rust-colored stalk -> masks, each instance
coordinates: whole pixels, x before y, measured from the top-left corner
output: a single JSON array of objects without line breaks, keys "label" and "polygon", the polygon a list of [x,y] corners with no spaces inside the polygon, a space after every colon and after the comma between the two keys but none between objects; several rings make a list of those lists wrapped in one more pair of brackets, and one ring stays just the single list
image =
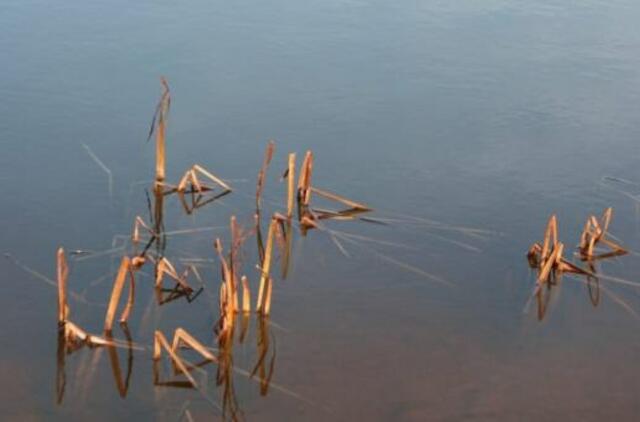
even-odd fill
[{"label": "rust-colored stalk", "polygon": [[287,217],[289,220],[292,218],[294,206],[295,177],[295,171],[296,153],[290,153],[288,157],[288,170],[287,177],[288,187],[287,210]]},{"label": "rust-colored stalk", "polygon": [[273,282],[273,281],[271,277],[268,277],[267,282],[266,294],[265,303],[263,311],[263,315],[269,316],[270,312],[272,296]]},{"label": "rust-colored stalk", "polygon": [[161,288],[165,273],[167,275],[175,281],[187,292],[191,292],[193,289],[189,285],[186,280],[185,274],[188,274],[188,269],[183,276],[180,276],[175,269],[175,268],[167,258],[163,257],[158,262],[156,269],[156,273],[155,288]]},{"label": "rust-colored stalk", "polygon": [[220,260],[223,278],[223,282],[226,287],[225,289],[227,304],[231,309],[231,310],[235,312],[234,305],[237,301],[237,295],[233,281],[233,277],[227,261],[224,256],[222,243],[218,237],[215,242],[215,248],[218,254],[219,260]]},{"label": "rust-colored stalk", "polygon": [[358,211],[371,211],[371,209],[367,206],[340,196],[336,194],[323,190],[314,187],[310,187],[310,190],[314,193],[325,198],[339,202],[351,207],[351,210]]},{"label": "rust-colored stalk", "polygon": [[273,246],[273,243],[277,222],[276,218],[272,218],[270,223],[268,232],[264,258],[261,267],[261,277],[259,287],[258,298],[256,306],[256,311],[260,313],[263,311],[264,305],[264,295],[267,282],[269,278]]},{"label": "rust-colored stalk", "polygon": [[251,311],[250,300],[250,291],[247,277],[246,276],[242,276],[241,283],[242,281],[243,290],[243,294],[242,309],[243,313],[248,313]]},{"label": "rust-colored stalk", "polygon": [[197,383],[186,367],[184,363],[180,357],[175,353],[169,345],[164,335],[158,330],[156,330],[154,336],[154,347],[153,360],[158,361],[161,357],[162,349],[164,349],[169,355],[174,363],[178,368],[195,388],[199,388],[198,387]]},{"label": "rust-colored stalk", "polygon": [[64,250],[61,246],[57,252],[57,273],[58,295],[58,322],[61,324],[65,322],[68,318],[69,310],[67,303],[67,290],[68,268]]},{"label": "rust-colored stalk", "polygon": [[270,163],[272,159],[275,147],[275,144],[273,140],[270,140],[267,145],[262,165],[258,175],[256,190],[256,209],[258,212],[261,208],[261,198],[264,187],[265,181],[266,172]]},{"label": "rust-colored stalk", "polygon": [[175,331],[172,346],[172,351],[177,354],[179,352],[180,346],[184,343],[204,357],[206,359],[217,363],[217,358],[201,343],[185,330],[182,328],[177,328]]},{"label": "rust-colored stalk", "polygon": [[127,321],[134,303],[135,289],[135,280],[130,259],[125,256],[122,259],[113,287],[112,292],[105,319],[104,330],[109,333],[112,329],[116,311],[122,292],[125,283],[128,275],[129,275],[129,293],[127,302],[120,318],[120,322],[123,323]]},{"label": "rust-colored stalk", "polygon": [[228,191],[232,191],[232,188],[225,182],[201,166],[197,164],[196,163],[193,167],[193,168],[195,172],[198,172],[204,176],[220,186],[224,189]]},{"label": "rust-colored stalk", "polygon": [[161,78],[161,82],[163,87],[163,91],[156,113],[156,125],[155,129],[156,133],[156,179],[157,185],[161,185],[165,178],[165,169],[166,165],[165,160],[165,132],[166,124],[170,102],[170,96],[168,84],[164,78]]},{"label": "rust-colored stalk", "polygon": [[235,215],[232,215],[230,219],[231,245],[229,255],[229,273],[231,278],[230,283],[233,287],[233,307],[235,312],[239,311],[238,294],[238,289],[237,274],[238,268],[237,255],[241,242],[240,229],[239,229]]},{"label": "rust-colored stalk", "polygon": [[311,190],[310,192],[311,181],[313,162],[313,155],[311,151],[307,151],[304,158],[301,168],[298,184],[298,197],[299,205],[304,206],[308,206],[310,200]]}]

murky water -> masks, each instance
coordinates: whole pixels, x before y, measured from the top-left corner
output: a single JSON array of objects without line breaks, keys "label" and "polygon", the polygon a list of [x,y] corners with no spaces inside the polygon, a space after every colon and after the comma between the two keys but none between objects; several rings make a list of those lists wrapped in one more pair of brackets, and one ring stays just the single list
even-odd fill
[{"label": "murky water", "polygon": [[[0,412],[3,420],[182,420],[221,418],[225,388],[216,385],[216,365],[210,364],[195,372],[205,388],[200,391],[155,384],[151,348],[155,328],[169,335],[178,325],[213,347],[220,271],[216,262],[200,262],[206,290],[194,301],[178,300],[159,307],[153,292],[152,267],[145,267],[138,281],[136,301],[129,327],[136,350],[118,349],[118,361],[108,349],[82,349],[58,359],[55,288],[42,278],[55,279],[55,249],[94,251],[94,255],[70,258],[69,287],[85,299],[70,302],[74,323],[99,334],[120,253],[96,254],[114,248],[114,236],[129,234],[136,214],[147,216],[145,189],[152,185],[154,153],[152,142],[145,143],[149,122],[160,91],[159,75],[169,78],[173,102],[167,135],[168,179],[175,180],[197,161],[234,185],[234,193],[187,216],[174,196],[165,200],[166,231],[204,229],[194,233],[168,236],[168,258],[214,260],[213,239],[218,236],[227,241],[231,213],[246,225],[252,222],[256,178],[267,139],[276,139],[276,154],[266,181],[265,214],[284,209],[284,185],[278,182],[289,152],[315,151],[314,184],[374,207],[373,217],[389,220],[387,225],[329,221],[328,228],[355,235],[338,247],[325,230],[295,237],[289,278],[276,278],[271,320],[262,327],[253,315],[244,342],[234,345],[236,415],[253,420],[635,420],[639,411],[640,299],[637,288],[612,281],[611,276],[636,282],[640,263],[637,253],[600,263],[600,289],[568,276],[552,290],[543,320],[539,322],[537,304],[529,301],[535,280],[524,256],[531,242],[541,240],[548,215],[558,213],[561,237],[571,253],[587,216],[613,205],[615,212],[611,230],[630,251],[640,251],[638,144],[640,137],[640,4],[632,1],[463,1],[278,1],[267,2],[69,1],[61,3],[3,0],[0,15],[0,190],[3,194],[0,221],[1,280]],[[260,376],[248,378],[259,357],[258,339],[270,337],[266,369],[274,368],[268,391],[262,396]],[[247,242],[244,272],[257,284],[255,240]],[[163,360],[161,381],[172,380],[171,367]],[[86,147],[106,165],[112,178],[92,159]]]}]

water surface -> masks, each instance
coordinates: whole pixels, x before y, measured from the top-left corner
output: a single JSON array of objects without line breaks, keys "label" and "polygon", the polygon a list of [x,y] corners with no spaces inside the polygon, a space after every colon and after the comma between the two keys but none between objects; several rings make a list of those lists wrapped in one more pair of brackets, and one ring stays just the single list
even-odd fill
[{"label": "water surface", "polygon": [[[111,249],[114,235],[128,235],[135,215],[147,213],[145,193],[153,174],[153,145],[145,141],[162,74],[170,80],[173,98],[168,135],[168,178],[174,180],[196,161],[230,181],[235,193],[187,217],[173,198],[167,201],[164,218],[168,231],[226,225],[232,212],[244,223],[251,221],[255,180],[267,139],[278,143],[265,194],[267,213],[282,208],[284,191],[278,180],[288,152],[315,151],[314,184],[373,206],[377,217],[399,220],[387,226],[353,222],[331,222],[330,228],[403,245],[399,247],[369,242],[346,244],[347,258],[322,231],[295,240],[293,265],[288,280],[277,279],[269,333],[277,350],[272,383],[280,387],[261,397],[259,383],[238,374],[234,379],[238,405],[247,420],[635,420],[640,381],[637,289],[601,280],[601,300],[594,307],[586,285],[568,277],[555,289],[543,320],[539,322],[535,304],[526,306],[535,281],[523,255],[532,242],[540,239],[549,214],[558,213],[561,239],[572,248],[588,215],[614,206],[613,231],[630,250],[640,250],[637,185],[604,179],[611,176],[637,183],[640,88],[640,5],[631,1],[462,1],[277,1],[267,2],[69,1],[59,4],[30,0],[5,0],[0,15],[0,131],[1,251],[14,258],[0,260],[3,287],[0,409],[5,420],[177,420],[186,408],[196,420],[220,416],[221,389],[215,387],[213,364],[206,398],[194,391],[154,386],[150,351],[135,351],[129,388],[124,399],[116,388],[107,351],[83,349],[66,358],[66,391],[60,404],[56,392],[56,290],[15,262],[53,279],[56,247],[97,251]],[[168,332],[181,325],[207,344],[213,344],[219,269],[213,264],[203,269],[208,289],[195,301],[156,306],[150,277],[141,278],[130,328],[135,343],[150,347],[154,328]],[[91,332],[99,332],[119,255],[72,261],[70,287],[97,305],[72,304],[74,320]],[[167,256],[213,258],[213,236],[229,239],[226,228],[170,238]],[[600,264],[603,274],[633,280],[640,266],[636,253]],[[250,370],[256,359],[257,321],[252,317],[248,339],[234,351],[235,365]],[[433,227],[429,222],[483,229],[489,234],[476,237]],[[114,190],[109,194],[107,175],[82,147],[86,144],[112,172]],[[256,283],[255,250],[247,247],[246,272]],[[435,282],[421,272],[445,279],[451,286]],[[119,350],[121,366],[126,364],[127,350]]]}]

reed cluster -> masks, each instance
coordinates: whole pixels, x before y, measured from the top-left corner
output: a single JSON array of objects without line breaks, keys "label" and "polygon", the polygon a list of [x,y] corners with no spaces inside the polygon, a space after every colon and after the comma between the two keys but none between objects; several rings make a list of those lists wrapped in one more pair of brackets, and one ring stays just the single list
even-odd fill
[{"label": "reed cluster", "polygon": [[[612,208],[607,208],[600,219],[593,215],[589,216],[581,234],[577,250],[582,261],[586,261],[590,268],[583,268],[571,262],[564,257],[565,245],[558,240],[558,223],[555,214],[549,218],[542,243],[537,242],[531,245],[528,251],[527,256],[530,267],[537,270],[536,286],[535,293],[539,293],[543,286],[551,287],[564,273],[574,273],[586,276],[588,284],[596,275],[595,260],[626,254],[626,250],[621,246],[607,238],[608,230],[612,217],[613,212]],[[611,250],[602,254],[596,254],[595,249],[600,243],[606,246]]]},{"label": "reed cluster", "polygon": [[[266,239],[262,235],[263,194],[268,181],[267,172],[275,153],[275,142],[269,140],[256,182],[254,219],[246,230],[233,214],[229,221],[229,248],[225,251],[223,240],[219,237],[212,241],[220,270],[218,321],[213,328],[217,336],[218,351],[211,350],[181,327],[176,329],[171,344],[160,330],[155,330],[153,343],[154,383],[158,385],[175,385],[173,381],[162,382],[157,364],[164,353],[169,357],[176,371],[184,376],[191,387],[200,388],[193,374],[194,367],[185,360],[181,353],[184,348],[192,349],[208,362],[218,365],[217,383],[224,386],[223,405],[235,417],[238,411],[233,392],[232,373],[238,369],[233,366],[234,330],[239,316],[241,321],[239,341],[243,341],[247,331],[249,314],[256,312],[259,331],[257,346],[258,361],[249,377],[259,374],[261,394],[266,394],[273,374],[275,352],[268,331],[274,293],[274,261],[280,256],[283,280],[287,276],[294,233],[294,214],[297,208],[297,227],[303,236],[309,229],[320,228],[323,220],[337,220],[354,219],[356,215],[371,211],[367,206],[319,188],[312,184],[314,159],[312,151],[307,151],[300,166],[296,185],[296,152],[287,153],[287,164],[280,180],[286,180],[286,197],[281,212],[272,212],[269,217]],[[168,82],[161,78],[162,92],[151,123],[148,140],[155,134],[155,176],[153,186],[153,200],[148,196],[150,223],[138,215],[134,220],[130,237],[131,250],[122,257],[113,284],[104,320],[103,335],[99,336],[90,334],[73,322],[67,296],[69,269],[63,247],[57,253],[58,318],[62,355],[85,346],[109,346],[114,374],[121,374],[115,347],[123,347],[125,343],[113,338],[112,333],[125,286],[128,290],[118,321],[131,351],[132,345],[127,323],[134,309],[136,292],[136,272],[148,265],[153,265],[155,290],[159,307],[183,297],[192,302],[207,285],[195,266],[171,261],[165,254],[167,239],[163,216],[165,198],[174,194],[178,196],[186,213],[190,214],[232,192],[233,187],[198,163],[189,168],[176,184],[166,183],[166,133],[171,97]],[[256,240],[258,257],[256,283],[257,294],[252,305],[251,280],[242,270],[242,252],[247,240],[254,236]],[[331,210],[313,207],[312,195],[339,204],[339,209]],[[116,375],[116,383],[121,394],[126,394],[129,382]],[[64,391],[64,358],[61,358],[62,374],[58,377]],[[270,351],[272,355],[270,363],[267,358]]]}]

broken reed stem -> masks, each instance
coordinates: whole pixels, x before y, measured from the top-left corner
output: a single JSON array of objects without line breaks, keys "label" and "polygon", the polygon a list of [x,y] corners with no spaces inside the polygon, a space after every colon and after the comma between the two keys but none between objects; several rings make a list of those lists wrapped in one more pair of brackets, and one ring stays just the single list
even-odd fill
[{"label": "broken reed stem", "polygon": [[156,182],[163,182],[165,178],[165,126],[164,119],[161,118],[159,122],[156,131]]},{"label": "broken reed stem", "polygon": [[231,277],[231,283],[233,286],[233,308],[236,313],[239,308],[238,298],[237,267],[237,254],[241,242],[239,229],[235,215],[232,215],[230,219],[231,243],[229,258],[230,268],[229,273]]},{"label": "broken reed stem", "polygon": [[276,218],[272,218],[270,223],[268,232],[264,258],[261,267],[261,277],[259,287],[258,297],[256,307],[256,311],[261,314],[264,308],[265,288],[269,278],[273,246],[273,242],[276,226],[278,224]]},{"label": "broken reed stem", "polygon": [[156,179],[157,185],[161,183],[165,180],[165,169],[166,165],[165,160],[165,130],[166,122],[170,101],[169,87],[165,79],[161,77],[161,81],[163,88],[163,93],[159,102],[157,111],[156,138]]},{"label": "broken reed stem", "polygon": [[120,322],[124,323],[128,320],[130,312],[134,304],[135,288],[135,280],[130,259],[127,256],[123,257],[115,280],[105,319],[104,329],[106,332],[110,332],[113,326],[113,322],[122,291],[128,275],[130,283],[128,299],[120,318]]},{"label": "broken reed stem", "polygon": [[107,339],[97,336],[92,335],[88,333],[70,321],[66,320],[64,326],[65,340],[75,343],[80,342],[90,345],[97,346],[106,346],[115,345],[115,343]]},{"label": "broken reed stem", "polygon": [[[530,248],[527,254],[530,267],[538,269],[538,276],[536,280],[536,294],[539,292],[542,285],[549,282],[549,277],[558,273],[569,272],[577,273],[587,275],[591,275],[589,272],[580,268],[563,258],[564,244],[558,241],[557,219],[555,215],[551,215],[545,230],[544,241],[542,246],[538,243],[534,243]],[[581,241],[581,248],[585,243],[585,236],[584,232]],[[593,223],[589,221],[588,225]]]},{"label": "broken reed stem", "polygon": [[264,259],[264,244],[262,236],[261,227],[261,214],[258,210],[254,215],[254,224],[256,237],[256,241],[258,249],[258,254],[259,262],[262,262]]},{"label": "broken reed stem", "polygon": [[197,164],[193,165],[193,170],[200,173],[211,180],[212,181],[220,186],[224,189],[228,191],[232,191],[232,188],[225,182],[201,166]]},{"label": "broken reed stem", "polygon": [[542,248],[541,257],[543,261],[547,259],[552,249],[556,247],[558,242],[557,231],[557,219],[554,213],[550,218],[546,227],[544,240]]},{"label": "broken reed stem", "polygon": [[61,324],[67,320],[69,312],[67,301],[67,290],[68,268],[64,250],[61,246],[57,252],[57,273],[58,295],[58,322]]},{"label": "broken reed stem", "polygon": [[295,176],[295,171],[296,153],[290,153],[288,157],[288,171],[287,175],[288,179],[288,187],[287,210],[287,217],[289,220],[292,218],[294,205]]},{"label": "broken reed stem", "polygon": [[266,316],[270,314],[271,303],[272,295],[273,281],[271,277],[267,277],[267,285],[265,303],[264,308],[262,314]]},{"label": "broken reed stem", "polygon": [[242,276],[241,282],[242,282],[243,291],[243,295],[242,308],[243,313],[248,313],[251,311],[250,302],[250,293],[248,281],[246,276]]},{"label": "broken reed stem", "polygon": [[144,228],[152,237],[155,235],[152,229],[144,221],[141,216],[136,216],[134,223],[134,228],[132,234],[132,242],[135,246],[139,243],[141,239],[140,234],[140,227]]},{"label": "broken reed stem", "polygon": [[224,181],[198,164],[194,164],[190,169],[188,169],[180,180],[175,190],[180,193],[186,193],[189,182],[191,185],[191,193],[204,193],[202,192],[213,190],[213,187],[207,185],[201,182],[198,176],[198,172],[202,176],[220,187],[227,193],[232,191],[232,188]]},{"label": "broken reed stem", "polygon": [[627,251],[621,246],[616,243],[606,239],[607,232],[612,216],[613,209],[610,207],[604,211],[600,221],[593,214],[588,218],[581,235],[579,248],[583,260],[588,260],[593,258],[597,258],[594,253],[594,250],[597,244],[601,242],[608,246],[613,252],[613,253],[618,255],[627,253]]},{"label": "broken reed stem", "polygon": [[176,353],[178,352],[182,343],[186,344],[201,355],[206,359],[217,363],[217,358],[201,343],[197,340],[185,330],[182,328],[176,328],[172,345],[172,350]]},{"label": "broken reed stem", "polygon": [[298,184],[298,199],[299,205],[308,206],[310,199],[310,191],[311,179],[313,163],[313,155],[310,150],[306,152],[305,157],[302,164]]},{"label": "broken reed stem", "polygon": [[178,275],[178,274],[174,267],[167,258],[163,257],[158,261],[156,269],[156,273],[155,288],[161,288],[163,279],[165,274],[166,274],[182,287],[185,291],[190,292],[193,290],[186,281],[186,276],[188,273],[188,269],[183,276]]},{"label": "broken reed stem", "polygon": [[262,165],[258,175],[256,190],[256,209],[258,212],[261,208],[261,198],[264,187],[264,183],[267,169],[272,159],[275,147],[275,144],[273,140],[269,140],[266,148],[264,157]]},{"label": "broken reed stem", "polygon": [[220,260],[223,279],[223,285],[225,286],[226,300],[227,305],[231,307],[231,311],[235,312],[234,304],[237,304],[237,292],[234,285],[233,281],[233,277],[230,270],[229,266],[224,256],[222,243],[219,238],[216,238],[215,244],[215,248],[218,254],[219,260]]},{"label": "broken reed stem", "polygon": [[363,211],[369,211],[372,209],[364,205],[340,196],[330,192],[313,187],[308,188],[314,193],[325,198],[339,202],[351,207],[352,210]]},{"label": "broken reed stem", "polygon": [[184,364],[182,360],[172,349],[169,345],[164,335],[158,330],[156,330],[154,336],[154,345],[153,360],[158,361],[161,357],[162,349],[164,349],[169,355],[175,364],[178,368],[195,388],[199,388],[198,387],[197,383]]}]

